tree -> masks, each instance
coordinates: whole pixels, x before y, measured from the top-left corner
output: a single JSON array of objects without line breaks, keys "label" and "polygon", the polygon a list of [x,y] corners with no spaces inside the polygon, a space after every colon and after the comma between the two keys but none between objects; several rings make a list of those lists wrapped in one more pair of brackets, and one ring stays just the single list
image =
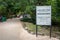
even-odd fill
[{"label": "tree", "polygon": [[59,23],[60,21],[60,0],[56,0],[57,2],[57,10],[56,17],[58,18],[56,18]]},{"label": "tree", "polygon": [[5,15],[6,17],[6,10],[7,12],[6,7],[7,6],[6,3],[2,0],[0,0],[0,15]]}]

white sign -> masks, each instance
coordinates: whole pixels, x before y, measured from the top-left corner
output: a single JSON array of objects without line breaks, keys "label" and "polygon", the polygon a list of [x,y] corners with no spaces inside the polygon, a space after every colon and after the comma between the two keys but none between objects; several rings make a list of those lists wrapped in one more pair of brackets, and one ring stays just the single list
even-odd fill
[{"label": "white sign", "polygon": [[39,25],[51,25],[51,6],[36,6],[36,24]]}]

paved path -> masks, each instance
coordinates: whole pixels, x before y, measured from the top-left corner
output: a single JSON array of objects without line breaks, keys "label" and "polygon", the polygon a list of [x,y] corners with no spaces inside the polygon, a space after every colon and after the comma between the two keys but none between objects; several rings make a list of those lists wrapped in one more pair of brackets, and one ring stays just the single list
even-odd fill
[{"label": "paved path", "polygon": [[36,39],[36,36],[28,33],[27,31],[23,29],[23,27],[21,23],[18,19],[8,19],[6,22],[0,23],[0,40],[59,40],[55,38],[50,39],[48,36],[38,36]]}]

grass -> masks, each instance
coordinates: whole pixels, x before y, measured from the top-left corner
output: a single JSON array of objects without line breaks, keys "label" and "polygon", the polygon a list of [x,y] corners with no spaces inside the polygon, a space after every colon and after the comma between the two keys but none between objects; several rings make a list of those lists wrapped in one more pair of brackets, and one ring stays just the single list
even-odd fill
[{"label": "grass", "polygon": [[[49,36],[50,34],[50,27],[48,26],[38,26],[38,34],[40,35],[44,35],[42,36],[46,35]],[[24,22],[24,23],[28,29],[27,31],[30,33],[33,32],[32,34],[35,34],[36,32],[36,25],[32,23],[28,22]],[[52,36],[55,37],[60,38],[60,31],[57,30],[59,29],[53,26],[52,29]]]},{"label": "grass", "polygon": [[34,32],[35,34],[36,30],[36,25],[32,24],[34,23],[29,23],[27,22],[25,23],[27,28],[29,28],[27,29],[31,31],[29,32]]}]

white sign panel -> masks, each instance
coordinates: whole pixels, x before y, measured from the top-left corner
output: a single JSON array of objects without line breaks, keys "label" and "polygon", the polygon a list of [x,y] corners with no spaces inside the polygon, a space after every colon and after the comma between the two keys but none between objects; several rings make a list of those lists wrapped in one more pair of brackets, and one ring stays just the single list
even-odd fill
[{"label": "white sign panel", "polygon": [[36,6],[36,24],[39,25],[51,25],[51,6]]}]

